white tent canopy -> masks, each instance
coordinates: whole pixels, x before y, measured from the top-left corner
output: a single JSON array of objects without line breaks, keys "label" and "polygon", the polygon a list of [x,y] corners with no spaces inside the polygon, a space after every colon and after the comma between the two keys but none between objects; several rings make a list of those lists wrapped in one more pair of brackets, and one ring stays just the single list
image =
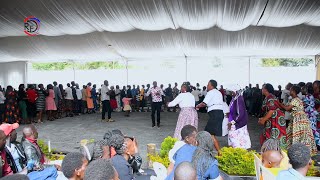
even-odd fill
[{"label": "white tent canopy", "polygon": [[[194,0],[69,0],[7,0],[1,1],[0,22],[0,62],[21,61],[49,61],[74,60],[105,60],[151,58],[156,57],[165,58],[191,56],[195,57],[200,56],[210,57],[215,56],[287,56],[314,55],[320,53],[320,1],[311,0]],[[23,31],[23,19],[31,15],[41,20],[40,35],[35,37],[27,37]]]}]

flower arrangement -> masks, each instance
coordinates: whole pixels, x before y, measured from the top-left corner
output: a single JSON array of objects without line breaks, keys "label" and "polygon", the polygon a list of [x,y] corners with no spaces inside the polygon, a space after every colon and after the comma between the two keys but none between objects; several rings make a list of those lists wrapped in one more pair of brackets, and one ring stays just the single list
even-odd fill
[{"label": "flower arrangement", "polygon": [[169,152],[173,147],[176,141],[177,143],[178,139],[174,138],[170,137],[172,136],[167,136],[169,137],[165,138],[161,144],[161,146],[160,153],[156,153],[155,155],[149,154],[148,155],[148,156],[152,162],[158,162],[162,164],[166,167],[168,167],[170,165],[170,161],[168,155]]},{"label": "flower arrangement", "polygon": [[244,149],[240,148],[225,147],[221,149],[221,155],[216,157],[219,163],[219,168],[225,172],[230,175],[243,175],[254,176],[255,174],[254,160],[254,156],[253,154],[257,152],[253,151],[248,151]]},{"label": "flower arrangement", "polygon": [[56,151],[56,149],[52,149],[50,153],[49,150],[49,148],[47,144],[46,144],[44,140],[39,139],[38,142],[38,144],[40,148],[47,158],[53,161],[56,160],[62,160],[64,159],[64,155],[61,151],[59,154],[54,154],[51,152]]}]

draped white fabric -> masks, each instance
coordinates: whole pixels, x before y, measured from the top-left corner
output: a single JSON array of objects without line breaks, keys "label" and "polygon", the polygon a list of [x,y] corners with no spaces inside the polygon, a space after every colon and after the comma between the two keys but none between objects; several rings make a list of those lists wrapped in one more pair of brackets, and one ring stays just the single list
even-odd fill
[{"label": "draped white fabric", "polygon": [[[89,60],[112,60],[123,59],[132,60],[150,58],[166,58],[190,56],[194,57],[231,56],[287,56],[314,55],[320,53],[320,5],[320,1],[314,0],[2,0],[0,4],[0,62],[25,60],[40,61]],[[40,35],[35,37],[27,37],[23,31],[23,22],[24,18],[32,15],[41,20]]]},{"label": "draped white fabric", "polygon": [[26,62],[10,62],[6,63],[0,63],[0,85],[5,88],[9,85],[13,86],[14,88],[18,88],[18,85],[22,83],[26,83],[27,76],[26,67]]},{"label": "draped white fabric", "polygon": [[155,31],[167,29],[176,29],[181,28],[191,30],[201,30],[211,28],[215,26],[228,31],[236,31],[244,29],[250,26],[256,26],[285,27],[303,24],[314,26],[320,26],[320,2],[316,0],[89,0],[3,0],[1,2],[0,31],[0,37],[11,36],[24,36],[23,29],[23,19],[28,16],[33,15],[40,19],[41,23],[41,27],[40,34],[49,36],[53,36],[69,34],[83,34],[98,31],[120,32],[129,31],[136,29],[150,31]]},{"label": "draped white fabric", "polygon": [[[0,45],[0,61],[17,60],[46,61],[69,60],[116,60],[125,57],[129,60],[136,60],[148,58],[152,60],[159,58],[182,57],[186,56],[190,57],[205,56],[203,57],[224,56],[284,56],[288,55],[292,56],[311,55],[319,53],[320,49],[320,27],[301,26],[290,28],[250,27],[240,31],[232,32],[225,31],[217,28],[213,28],[206,30],[197,31],[183,30],[173,30],[169,29],[161,31],[144,31],[138,30],[127,32],[116,33],[108,32],[96,32],[83,35],[69,35],[52,37],[48,36],[24,37],[11,37],[1,38]],[[107,44],[112,44],[111,48]]]}]

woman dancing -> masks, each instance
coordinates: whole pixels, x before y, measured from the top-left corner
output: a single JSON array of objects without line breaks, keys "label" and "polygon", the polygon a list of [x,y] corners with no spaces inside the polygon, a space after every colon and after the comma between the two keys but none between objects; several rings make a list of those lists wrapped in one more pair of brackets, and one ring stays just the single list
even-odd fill
[{"label": "woman dancing", "polygon": [[188,93],[189,88],[187,84],[183,84],[181,87],[181,92],[173,101],[168,104],[168,107],[174,107],[178,104],[181,109],[178,119],[174,135],[174,137],[179,139],[180,141],[181,139],[181,129],[186,125],[191,125],[197,128],[198,126],[198,115],[196,110],[195,109],[195,99],[193,95],[189,92]]}]

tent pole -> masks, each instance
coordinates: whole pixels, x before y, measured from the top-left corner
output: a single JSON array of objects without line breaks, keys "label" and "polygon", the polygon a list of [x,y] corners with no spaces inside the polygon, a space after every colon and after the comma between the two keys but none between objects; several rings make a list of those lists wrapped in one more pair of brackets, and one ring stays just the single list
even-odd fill
[{"label": "tent pole", "polygon": [[185,56],[185,75],[186,83],[188,80],[188,60],[186,54]]},{"label": "tent pole", "polygon": [[72,59],[73,71],[73,77],[74,75],[73,79],[76,83],[76,79],[75,68],[75,63]]},{"label": "tent pole", "polygon": [[315,60],[316,74],[316,80],[320,80],[320,64],[319,66],[320,59],[320,55],[315,55]]},{"label": "tent pole", "polygon": [[248,75],[248,79],[249,83],[248,84],[252,83],[251,82],[251,57],[249,57],[248,64],[248,68],[249,70]]},{"label": "tent pole", "polygon": [[24,83],[27,88],[28,80],[28,66],[29,62],[27,61],[25,61],[25,66],[24,79]]},{"label": "tent pole", "polygon": [[126,60],[126,80],[127,86],[129,84],[128,81],[128,75],[129,77],[128,68],[128,60]]}]

